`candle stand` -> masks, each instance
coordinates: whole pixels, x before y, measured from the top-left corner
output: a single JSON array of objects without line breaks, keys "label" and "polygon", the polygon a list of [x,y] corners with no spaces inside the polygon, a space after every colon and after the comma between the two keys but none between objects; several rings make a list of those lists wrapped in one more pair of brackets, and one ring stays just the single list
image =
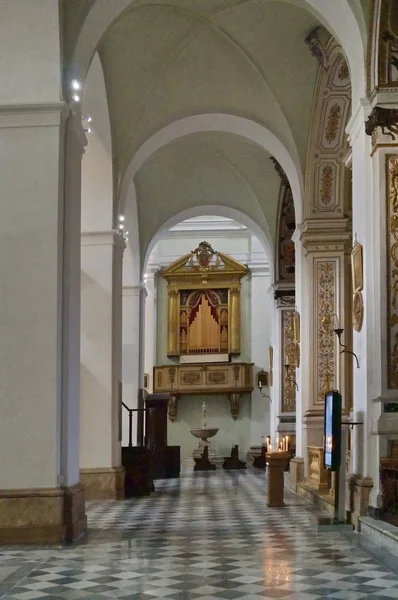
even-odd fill
[{"label": "candle stand", "polygon": [[281,507],[285,506],[284,501],[284,476],[285,468],[289,460],[289,452],[272,452],[266,454],[266,457],[268,465],[268,507]]}]

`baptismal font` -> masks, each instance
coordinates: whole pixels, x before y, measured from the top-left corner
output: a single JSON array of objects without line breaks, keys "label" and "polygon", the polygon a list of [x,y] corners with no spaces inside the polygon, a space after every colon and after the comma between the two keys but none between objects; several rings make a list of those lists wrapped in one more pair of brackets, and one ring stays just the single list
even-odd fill
[{"label": "baptismal font", "polygon": [[[211,449],[208,439],[216,435],[219,429],[216,427],[212,428],[207,426],[207,408],[205,400],[202,405],[202,414],[203,424],[201,428],[191,428],[190,431],[192,435],[200,440],[197,449],[194,450],[193,455],[195,462],[195,470],[202,470],[200,466],[198,468],[198,462],[203,456],[206,465],[208,462],[208,456],[215,458],[216,454],[215,450]],[[207,470],[211,468],[209,467],[203,466],[203,470]]]}]

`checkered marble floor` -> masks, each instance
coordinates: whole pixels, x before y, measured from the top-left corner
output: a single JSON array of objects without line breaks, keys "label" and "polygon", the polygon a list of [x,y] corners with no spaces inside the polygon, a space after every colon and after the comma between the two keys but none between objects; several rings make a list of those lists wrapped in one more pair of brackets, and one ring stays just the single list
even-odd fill
[{"label": "checkered marble floor", "polygon": [[183,473],[181,479],[156,482],[156,492],[149,497],[122,502],[106,501],[89,503],[88,510],[90,532],[87,539],[73,546],[62,548],[0,548],[0,596],[3,600],[70,599],[98,600],[106,598],[119,598],[125,600],[149,600],[159,598],[174,600],[219,600],[223,599],[262,600],[266,599],[309,600],[332,598],[345,600],[398,598],[398,558],[369,545],[357,534],[315,533],[309,518],[317,509],[291,492],[286,493],[287,507],[279,509],[267,509],[264,472],[242,472]]}]

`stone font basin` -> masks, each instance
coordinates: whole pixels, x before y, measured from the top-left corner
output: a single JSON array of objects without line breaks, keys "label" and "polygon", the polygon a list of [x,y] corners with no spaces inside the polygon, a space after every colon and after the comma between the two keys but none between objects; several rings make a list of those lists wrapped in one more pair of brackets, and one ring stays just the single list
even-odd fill
[{"label": "stone font basin", "polygon": [[219,428],[211,428],[204,427],[200,428],[194,428],[190,429],[190,433],[197,438],[204,440],[214,436],[218,432]]}]

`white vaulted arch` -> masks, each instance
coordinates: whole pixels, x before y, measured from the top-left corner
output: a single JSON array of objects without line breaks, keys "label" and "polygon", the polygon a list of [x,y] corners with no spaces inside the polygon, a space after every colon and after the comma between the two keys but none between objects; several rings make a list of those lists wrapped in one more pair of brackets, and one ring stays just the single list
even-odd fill
[{"label": "white vaulted arch", "polygon": [[[258,238],[262,245],[270,263],[272,264],[274,259],[273,252],[273,247],[269,236],[260,228],[256,222],[241,211],[228,207],[217,205],[206,205],[184,210],[174,215],[164,222],[153,237],[146,250],[143,266],[144,273],[150,256],[157,243],[164,235],[171,228],[185,220],[202,216],[209,216],[226,217],[238,222],[246,227]],[[270,269],[271,274],[274,269]]]},{"label": "white vaulted arch", "polygon": [[[365,95],[365,63],[366,29],[361,9],[354,0],[279,0],[284,2],[300,6],[315,16],[336,38],[344,49],[349,65],[351,74],[354,104]],[[73,59],[73,75],[84,81],[92,59],[99,43],[109,27],[130,7],[135,4],[135,0],[120,0],[116,3],[108,0],[95,0],[85,19],[76,43]]]},{"label": "white vaulted arch", "polygon": [[[291,185],[296,208],[296,213],[300,220],[302,212],[302,197],[303,183],[298,158],[293,159],[280,140],[272,133],[261,125],[245,118],[224,114],[204,114],[184,118],[174,122],[157,132],[141,146],[131,161],[122,184],[119,199],[119,213],[125,213],[130,233],[130,238],[133,245],[132,252],[135,257],[135,264],[139,264],[139,256],[141,251],[147,252],[139,245],[139,235],[137,197],[134,178],[138,171],[155,152],[175,140],[195,133],[212,132],[223,132],[237,135],[249,140],[262,148],[276,158],[288,176]],[[267,252],[271,258],[272,254],[269,232],[265,232],[257,225],[253,225],[257,230],[258,237],[263,239],[267,246]],[[265,155],[264,160],[268,160]],[[224,214],[219,216],[229,216]],[[242,223],[242,219],[237,217]]]}]

